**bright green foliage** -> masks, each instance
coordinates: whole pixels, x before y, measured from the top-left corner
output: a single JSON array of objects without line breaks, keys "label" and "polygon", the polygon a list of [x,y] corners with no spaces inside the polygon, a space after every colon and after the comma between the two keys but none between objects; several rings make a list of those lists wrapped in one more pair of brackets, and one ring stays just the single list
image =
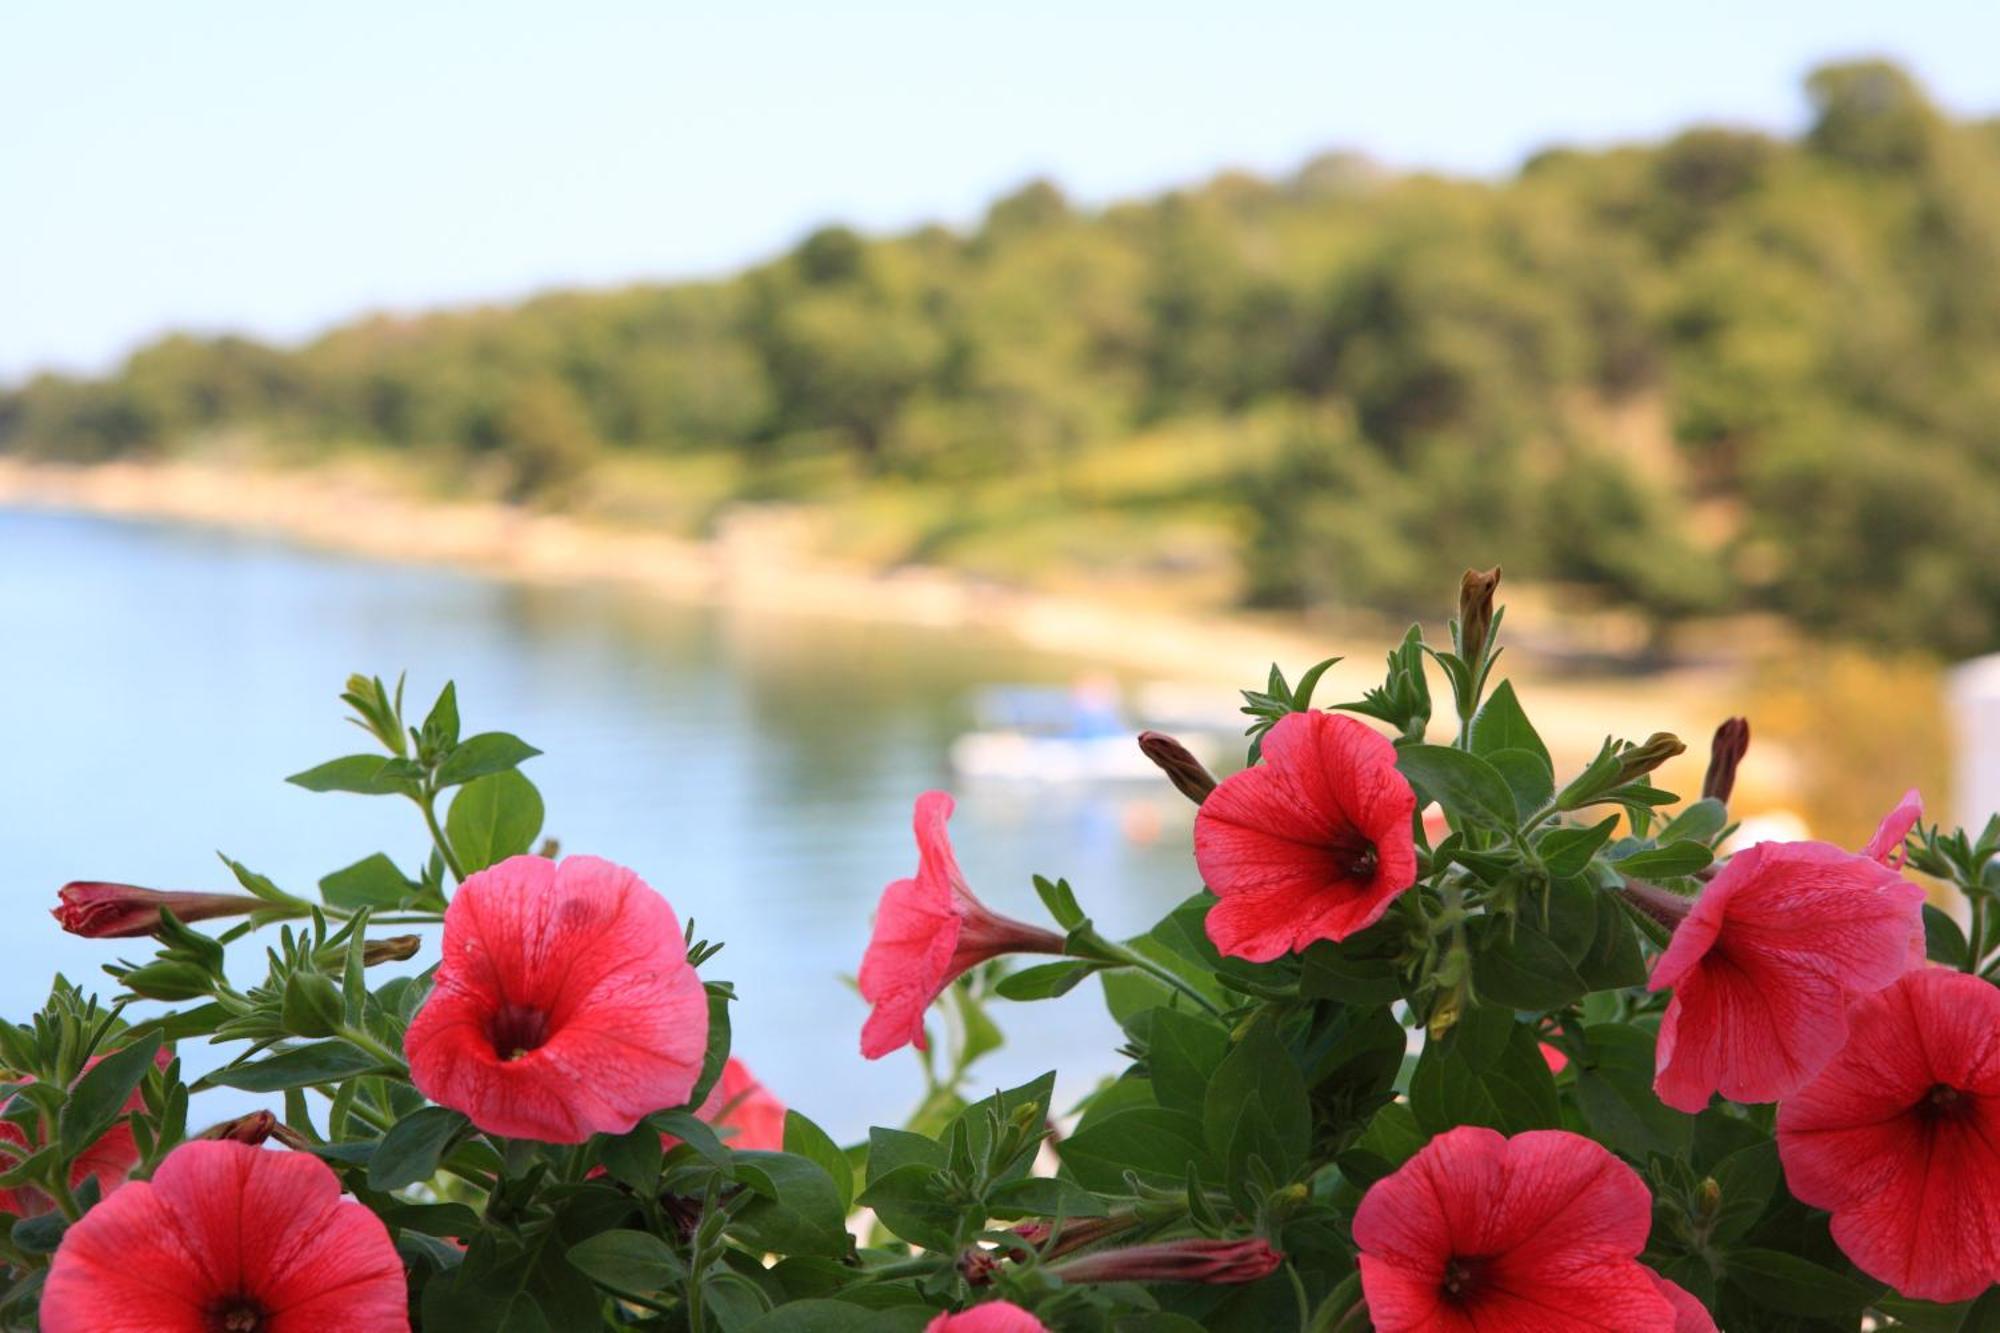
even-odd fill
[{"label": "bright green foliage", "polygon": [[679,469],[666,520],[701,534],[730,500],[778,499],[833,507],[862,555],[952,562],[999,574],[1200,572],[1252,603],[1415,609],[1440,563],[1496,561],[1516,577],[1560,578],[1645,612],[1656,625],[1716,609],[1772,609],[1816,630],[1965,653],[2000,647],[2000,136],[1991,124],[1953,124],[1895,67],[1864,63],[1820,69],[1806,83],[1814,120],[1799,142],[1698,127],[1654,147],[1542,152],[1501,183],[1392,175],[1351,157],[1318,158],[1283,180],[1231,174],[1150,200],[1079,211],[1044,181],[1004,198],[967,234],[931,227],[888,240],[825,227],[773,261],[726,281],[547,296],[513,308],[365,319],[291,350],[176,334],[141,350],[104,381],[43,376],[0,396],[0,451],[77,461],[172,451],[249,433],[290,454],[360,443],[416,456],[495,496],[625,509],[616,485],[592,498],[591,467],[625,454]]}]

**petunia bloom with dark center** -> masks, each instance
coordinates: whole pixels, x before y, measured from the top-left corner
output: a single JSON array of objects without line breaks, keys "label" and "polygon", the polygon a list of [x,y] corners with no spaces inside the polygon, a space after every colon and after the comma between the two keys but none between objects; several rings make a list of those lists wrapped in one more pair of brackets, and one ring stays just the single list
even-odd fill
[{"label": "petunia bloom with dark center", "polygon": [[1789,1189],[1800,1201],[1830,1211],[1832,1238],[1859,1268],[1913,1299],[1952,1303],[1975,1296],[2000,1279],[2000,989],[1976,976],[1928,966],[1857,1002],[1850,1015],[1851,1035],[1838,1056],[1806,1088],[1780,1105],[1776,1138]]},{"label": "petunia bloom with dark center", "polygon": [[487,1132],[554,1143],[579,1143],[595,1133],[625,1134],[648,1113],[685,1104],[701,1071],[707,1043],[708,1013],[705,989],[687,961],[682,933],[671,907],[631,871],[593,857],[569,857],[559,864],[537,856],[517,856],[466,878],[447,909],[440,967],[431,992],[404,1039],[414,1084],[430,1099],[463,1112]]},{"label": "petunia bloom with dark center", "polygon": [[54,1258],[41,1299],[40,1326],[46,1333],[102,1333],[106,1330],[198,1330],[202,1333],[409,1333],[403,1265],[381,1220],[363,1205],[342,1199],[340,1182],[329,1167],[308,1153],[267,1151],[238,1142],[206,1140],[184,1143],[168,1155],[150,1181],[127,1184],[69,1227]]},{"label": "petunia bloom with dark center", "polygon": [[1414,791],[1396,768],[1393,744],[1361,722],[1332,713],[1314,711],[1286,714],[1262,739],[1262,762],[1223,781],[1203,803],[1195,821],[1195,855],[1205,883],[1219,900],[1206,917],[1207,934],[1221,953],[1262,963],[1302,950],[1317,940],[1342,940],[1380,919],[1394,897],[1415,883]]}]

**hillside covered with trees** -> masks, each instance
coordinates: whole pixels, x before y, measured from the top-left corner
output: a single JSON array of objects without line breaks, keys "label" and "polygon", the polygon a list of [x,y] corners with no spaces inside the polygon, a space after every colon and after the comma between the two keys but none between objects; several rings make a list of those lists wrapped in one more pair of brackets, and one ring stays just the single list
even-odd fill
[{"label": "hillside covered with trees", "polygon": [[[1156,198],[1085,211],[1041,181],[1001,198],[968,233],[933,227],[885,240],[822,228],[785,255],[726,280],[547,295],[516,306],[363,319],[291,349],[236,338],[162,338],[103,380],[42,376],[0,394],[0,453],[72,462],[193,452],[229,440],[299,458],[360,447],[392,452],[505,497],[704,532],[739,501],[793,501],[824,517],[832,542],[885,563],[921,559],[1029,580],[1054,571],[1205,577],[1226,597],[1261,606],[1428,607],[1439,568],[1499,560],[1513,576],[1556,580],[1644,610],[1655,623],[1732,610],[1772,610],[1811,630],[1959,654],[2000,648],[2000,124],[1952,122],[1896,67],[1863,61],[1810,76],[1811,129],[1796,143],[1732,128],[1693,128],[1660,145],[1540,153],[1504,182],[1403,174],[1331,154],[1278,181],[1231,174]],[[624,479],[657,478],[650,509]]]}]

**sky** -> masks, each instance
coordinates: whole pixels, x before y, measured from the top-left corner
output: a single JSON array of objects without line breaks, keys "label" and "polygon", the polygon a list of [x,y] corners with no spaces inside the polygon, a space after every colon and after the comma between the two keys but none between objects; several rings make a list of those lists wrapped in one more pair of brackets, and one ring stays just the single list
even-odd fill
[{"label": "sky", "polygon": [[1651,138],[1697,119],[1792,131],[1805,119],[1801,76],[1822,59],[1877,52],[1904,61],[1948,109],[2000,112],[2000,6],[1969,0],[1771,0],[1638,5],[1564,1],[1139,3],[678,3],[350,3],[334,6],[100,0],[0,8],[0,381],[45,368],[98,371],[170,327],[296,340],[360,312],[508,299],[546,288],[718,274],[774,253],[829,220],[885,232],[928,221],[971,222],[993,197],[1038,174],[1092,205],[1198,179],[1227,166],[1282,173],[1323,148],[1357,148],[1395,166],[1500,174],[1543,145]]}]

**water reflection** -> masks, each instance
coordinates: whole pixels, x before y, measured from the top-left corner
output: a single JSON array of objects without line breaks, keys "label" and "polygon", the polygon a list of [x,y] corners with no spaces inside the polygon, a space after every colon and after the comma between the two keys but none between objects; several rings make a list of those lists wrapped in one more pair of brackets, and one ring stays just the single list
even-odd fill
[{"label": "water reflection", "polygon": [[[424,846],[413,812],[388,801],[308,794],[282,784],[283,775],[358,746],[333,697],[348,670],[409,671],[418,713],[446,677],[457,679],[469,728],[507,726],[549,752],[531,766],[562,844],[632,864],[726,949],[709,970],[739,983],[738,1048],[775,1089],[845,1136],[899,1116],[918,1090],[914,1064],[898,1057],[865,1066],[855,1053],[863,1007],[840,977],[855,968],[879,886],[915,866],[909,803],[921,788],[950,784],[944,754],[969,721],[968,696],[984,682],[1065,682],[1077,666],[991,636],[672,606],[606,591],[524,586],[330,557],[245,538],[81,518],[0,512],[0,717],[10,744],[0,794],[10,852],[4,902],[17,923],[0,938],[0,1007],[20,1017],[38,1001],[55,966],[90,984],[115,946],[67,938],[43,914],[61,881],[86,875],[186,888],[220,885],[217,846],[296,889],[379,848],[411,866]],[[1034,914],[1031,874],[1068,875],[1107,929],[1136,930],[1193,888],[1188,807],[1164,785],[1141,793],[981,785],[962,790],[953,831],[968,878],[996,909]],[[1059,1064],[1073,1081],[1112,1070],[1115,1032],[1088,986],[1064,1000],[999,1015],[1015,1042],[982,1071],[989,1082],[1017,1081]]]}]

